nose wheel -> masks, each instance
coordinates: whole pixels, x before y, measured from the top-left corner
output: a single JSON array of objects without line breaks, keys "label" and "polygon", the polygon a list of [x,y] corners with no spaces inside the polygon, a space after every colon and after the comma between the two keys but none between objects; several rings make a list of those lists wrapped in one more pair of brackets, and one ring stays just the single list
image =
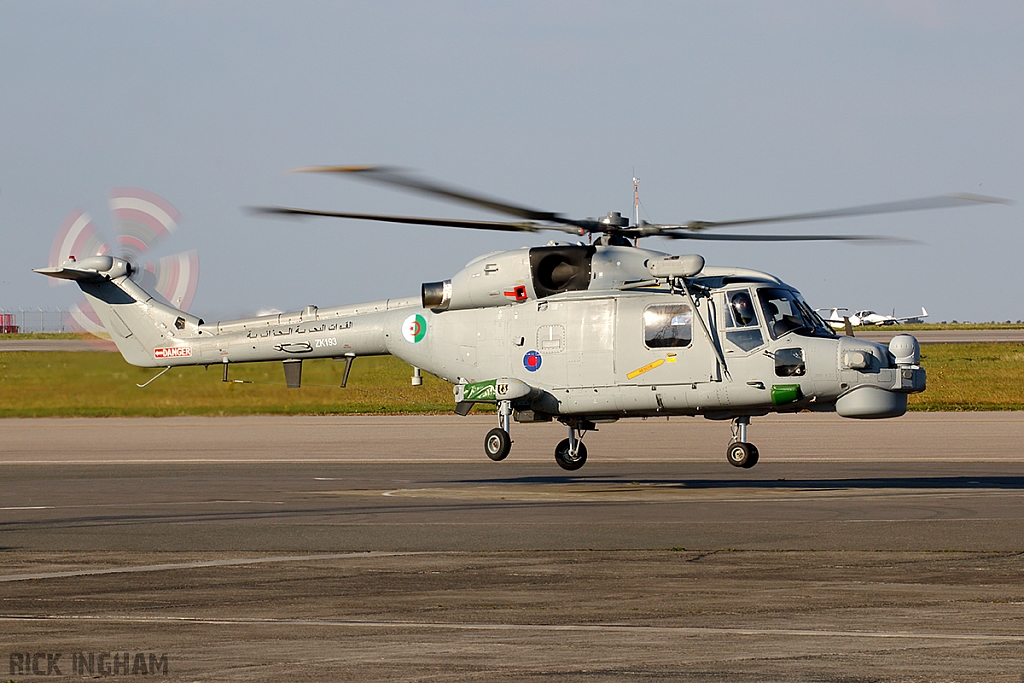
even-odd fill
[{"label": "nose wheel", "polygon": [[571,439],[563,439],[556,447],[555,452],[555,459],[558,465],[563,469],[570,471],[574,471],[580,468],[585,464],[587,457],[587,451],[586,447],[582,442],[577,440],[575,450],[573,449]]},{"label": "nose wheel", "polygon": [[759,453],[757,447],[747,441],[747,428],[750,422],[749,416],[742,416],[734,419],[732,428],[733,437],[727,449],[727,459],[732,466],[748,469],[754,467],[759,459]]},{"label": "nose wheel", "polygon": [[733,466],[750,469],[758,462],[759,457],[759,453],[756,447],[752,444],[740,442],[735,442],[730,444],[727,450],[727,459]]}]

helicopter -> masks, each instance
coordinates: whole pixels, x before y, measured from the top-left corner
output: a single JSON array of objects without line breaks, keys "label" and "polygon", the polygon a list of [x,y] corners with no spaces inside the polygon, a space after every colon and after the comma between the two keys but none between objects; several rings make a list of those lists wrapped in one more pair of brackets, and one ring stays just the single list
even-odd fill
[{"label": "helicopter", "polygon": [[258,214],[294,217],[317,216],[392,223],[532,233],[555,230],[571,236],[570,240],[482,255],[449,279],[423,283],[418,296],[209,323],[154,297],[136,281],[137,267],[126,259],[105,254],[71,258],[34,272],[77,282],[127,363],[152,368],[222,364],[226,382],[230,363],[282,361],[287,386],[300,387],[303,358],[345,359],[344,387],[355,358],[389,354],[452,383],[456,413],[465,417],[476,404],[494,404],[498,424],[484,436],[484,452],[493,461],[505,460],[512,448],[512,424],[559,421],[569,433],[554,449],[556,464],[570,472],[587,461],[586,433],[625,417],[696,416],[732,423],[725,457],[734,467],[751,468],[759,461],[759,450],[747,438],[751,419],[772,413],[835,412],[844,417],[866,419],[899,417],[907,411],[908,395],[926,389],[918,341],[907,334],[896,335],[887,346],[835,334],[795,288],[770,273],[740,267],[708,265],[700,254],[672,254],[639,247],[639,239],[755,241],[894,241],[883,236],[732,234],[721,228],[1008,202],[974,194],[956,194],[823,211],[730,221],[654,224],[639,220],[639,181],[634,178],[634,222],[614,211],[599,218],[577,219],[492,198],[385,166],[318,166],[295,170],[345,175],[503,213],[517,220],[493,221],[354,213],[281,207],[256,208]]}]

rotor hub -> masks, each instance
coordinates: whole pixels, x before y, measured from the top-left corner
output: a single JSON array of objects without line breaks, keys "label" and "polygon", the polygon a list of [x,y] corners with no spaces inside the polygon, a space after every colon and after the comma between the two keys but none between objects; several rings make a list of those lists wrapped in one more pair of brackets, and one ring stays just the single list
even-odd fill
[{"label": "rotor hub", "polygon": [[629,223],[628,218],[622,216],[620,212],[612,211],[599,219],[598,222],[602,227],[628,227]]}]

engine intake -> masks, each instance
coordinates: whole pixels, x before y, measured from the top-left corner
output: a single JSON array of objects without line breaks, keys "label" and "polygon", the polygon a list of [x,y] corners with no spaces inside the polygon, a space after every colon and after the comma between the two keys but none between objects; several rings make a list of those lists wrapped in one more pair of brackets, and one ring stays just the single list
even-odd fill
[{"label": "engine intake", "polygon": [[596,249],[592,246],[562,245],[558,246],[532,248],[529,253],[534,287],[539,298],[567,291],[587,290],[590,284],[592,259]]}]

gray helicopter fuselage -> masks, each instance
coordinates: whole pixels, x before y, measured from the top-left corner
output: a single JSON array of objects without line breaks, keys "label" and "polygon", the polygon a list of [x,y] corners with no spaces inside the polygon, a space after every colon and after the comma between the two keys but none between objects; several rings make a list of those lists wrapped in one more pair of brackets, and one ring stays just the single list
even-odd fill
[{"label": "gray helicopter fuselage", "polygon": [[[508,395],[520,422],[580,415],[590,421],[652,415],[701,415],[725,420],[775,411],[836,410],[847,417],[891,417],[905,412],[908,393],[924,390],[924,371],[916,365],[919,354],[914,340],[910,350],[896,353],[874,343],[836,335],[822,323],[796,290],[770,274],[739,268],[704,267],[701,257],[681,257],[628,246],[552,245],[488,254],[473,261],[449,281],[424,284],[421,296],[209,324],[154,300],[130,279],[131,266],[120,260],[84,261],[41,271],[53,276],[77,279],[127,361],[144,367],[354,357],[390,354],[456,385],[456,401],[498,402],[511,384],[521,388]],[[687,258],[700,260],[688,278],[659,277]],[[495,393],[483,395],[471,389],[483,383]]]},{"label": "gray helicopter fuselage", "polygon": [[[706,288],[693,307],[681,293],[657,284],[631,290],[590,290],[569,292],[494,308],[436,312],[420,310],[426,329],[419,341],[392,332],[413,314],[402,310],[391,313],[386,335],[389,353],[460,386],[498,378],[515,379],[540,391],[540,395],[521,400],[520,420],[547,419],[554,415],[579,415],[595,420],[632,416],[701,415],[720,419],[806,409],[833,411],[852,417],[891,417],[905,412],[907,393],[924,389],[923,369],[902,372],[885,346],[836,335],[819,322],[816,327],[773,331],[769,317],[757,306],[747,325],[738,328],[729,308],[730,297],[746,296],[753,303],[786,293],[791,301],[802,301],[796,291],[771,275],[744,270],[707,268],[692,284]],[[662,335],[663,327],[679,318],[676,334]],[[702,317],[708,333],[704,334],[697,316]]]}]

